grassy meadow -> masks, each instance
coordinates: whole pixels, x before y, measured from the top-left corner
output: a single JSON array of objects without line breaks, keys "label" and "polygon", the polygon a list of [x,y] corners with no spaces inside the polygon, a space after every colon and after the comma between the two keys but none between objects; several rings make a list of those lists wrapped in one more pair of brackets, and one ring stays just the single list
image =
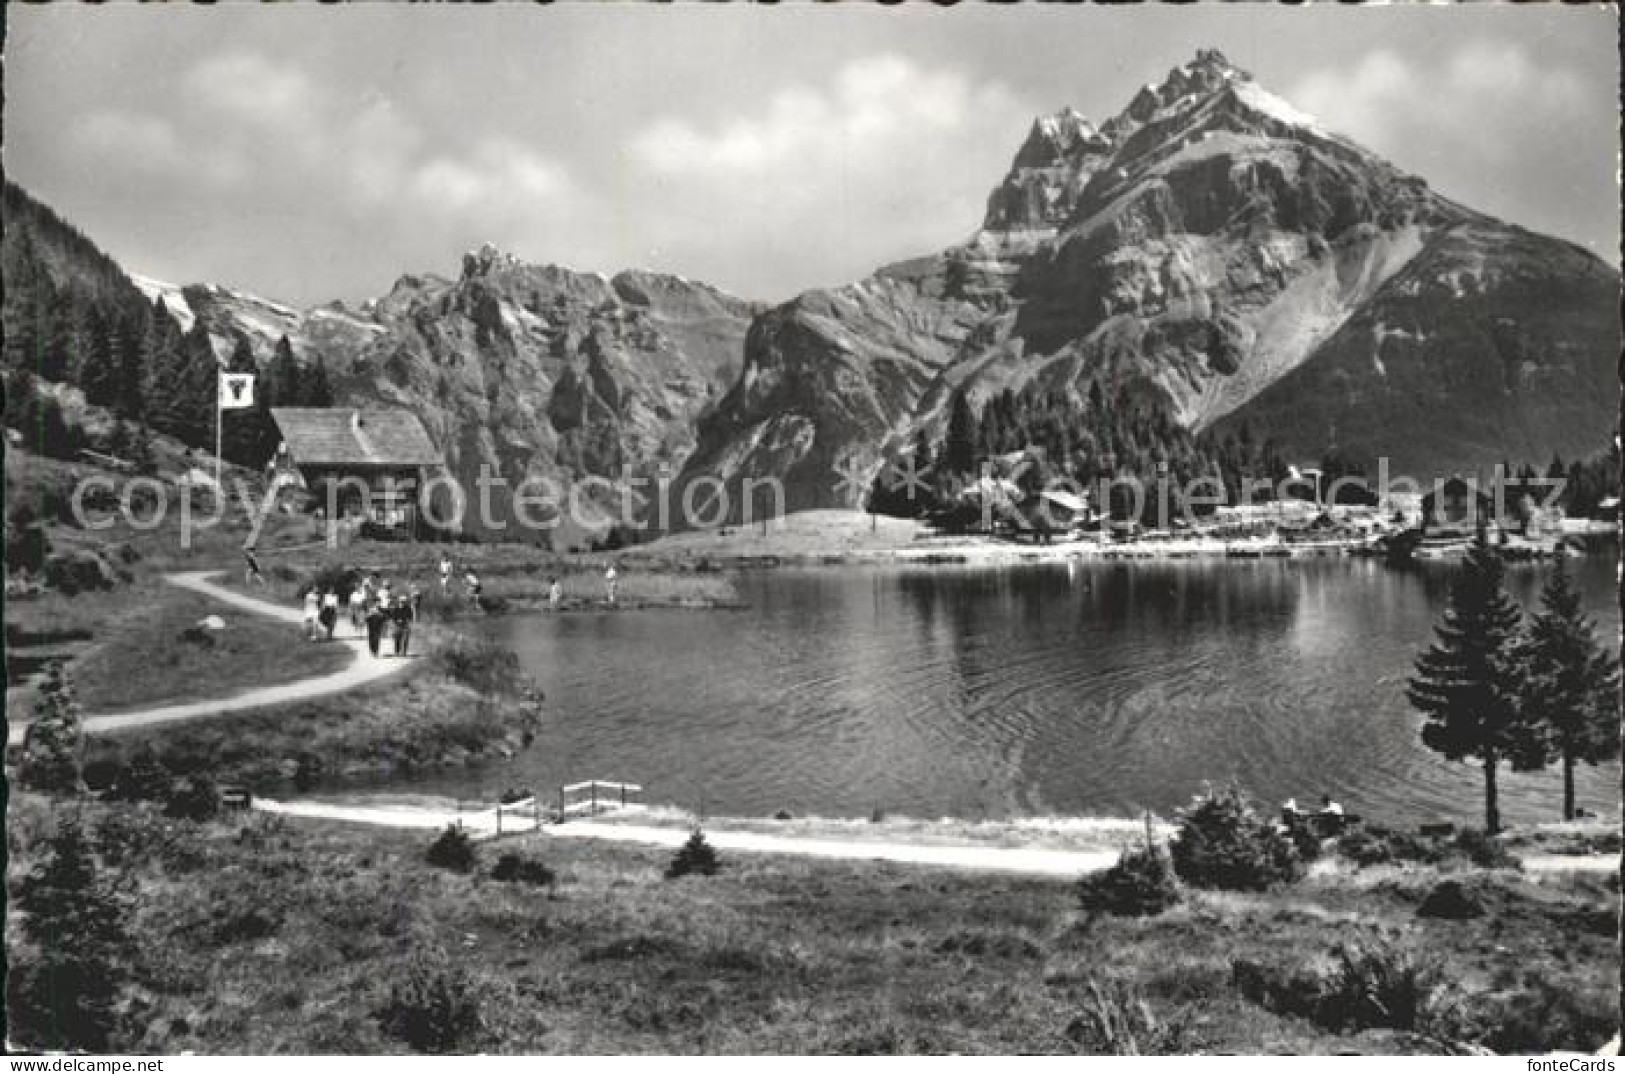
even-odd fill
[{"label": "grassy meadow", "polygon": [[[1616,883],[1606,876],[1545,876],[1441,866],[1334,867],[1282,890],[1254,894],[1193,892],[1159,917],[1084,919],[1070,884],[885,865],[725,855],[718,875],[664,879],[669,853],[537,836],[477,846],[475,868],[463,874],[427,865],[428,835],[236,813],[204,824],[162,819],[147,806],[64,805],[26,794],[13,799],[10,844],[14,879],[39,859],[42,839],[62,817],[77,815],[98,846],[102,865],[133,893],[129,1050],[167,1052],[407,1052],[387,1013],[404,982],[427,979],[467,1017],[445,1045],[455,1051],[570,1053],[808,1053],[1417,1052],[1595,1050],[1617,1023]],[[1379,954],[1379,964],[1415,988],[1415,1010],[1392,1025],[1335,1025],[1293,1006],[1302,983],[1337,971],[1336,944]],[[1420,916],[1417,909],[1444,876],[1472,883],[1488,912],[1470,921]],[[550,886],[500,882],[491,873],[501,853],[518,852],[553,872]],[[31,953],[10,929],[13,964]]]}]

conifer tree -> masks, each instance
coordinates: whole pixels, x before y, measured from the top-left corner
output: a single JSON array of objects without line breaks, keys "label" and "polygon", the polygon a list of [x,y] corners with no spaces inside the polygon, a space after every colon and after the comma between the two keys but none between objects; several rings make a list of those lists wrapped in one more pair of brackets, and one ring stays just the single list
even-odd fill
[{"label": "conifer tree", "polygon": [[48,666],[33,706],[33,716],[25,735],[21,759],[17,771],[19,783],[32,789],[51,792],[77,793],[83,787],[81,771],[82,727],[78,706],[61,664],[56,662]]},{"label": "conifer tree", "polygon": [[105,1053],[122,1049],[119,1001],[134,948],[129,934],[127,905],[100,872],[89,843],[76,820],[65,820],[49,843],[49,855],[16,884],[16,904],[21,913],[21,932],[35,949],[32,956],[14,963],[8,981],[9,1035],[27,1048]]},{"label": "conifer tree", "polygon": [[1539,730],[1520,716],[1521,671],[1518,638],[1523,614],[1503,586],[1503,563],[1481,530],[1451,587],[1448,606],[1436,630],[1437,640],[1420,655],[1406,694],[1426,719],[1420,735],[1425,745],[1452,760],[1477,759],[1484,772],[1486,833],[1496,834],[1501,828],[1497,784],[1498,767],[1504,760],[1521,769],[1538,767],[1542,762]]},{"label": "conifer tree", "polygon": [[946,469],[953,474],[969,474],[975,469],[978,423],[964,392],[955,392],[950,405],[950,412],[942,461]]},{"label": "conifer tree", "polygon": [[1561,762],[1563,777],[1563,819],[1575,818],[1574,770],[1577,763],[1598,764],[1619,754],[1620,670],[1612,654],[1601,648],[1561,559],[1541,595],[1541,610],[1532,618],[1524,648],[1526,675],[1522,700],[1525,717],[1537,722],[1549,745],[1550,757]]}]

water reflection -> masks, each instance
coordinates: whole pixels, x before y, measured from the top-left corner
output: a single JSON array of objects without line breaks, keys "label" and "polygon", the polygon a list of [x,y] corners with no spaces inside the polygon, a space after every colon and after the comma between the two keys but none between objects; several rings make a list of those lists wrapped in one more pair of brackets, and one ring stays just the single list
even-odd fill
[{"label": "water reflection", "polygon": [[[652,798],[723,812],[863,815],[876,808],[919,815],[1168,811],[1202,785],[1234,778],[1270,799],[1331,793],[1357,812],[1400,820],[1477,816],[1479,770],[1446,762],[1422,748],[1402,690],[1416,652],[1428,640],[1448,588],[1448,566],[1398,572],[1368,561],[1089,563],[998,570],[942,568],[780,571],[743,576],[738,582],[751,608],[735,613],[632,612],[507,618],[492,622],[547,690],[553,719],[540,744],[507,770],[439,779],[431,787],[467,794],[520,780],[542,787],[579,778],[627,778],[646,784]],[[1503,789],[1505,811],[1514,820],[1550,819],[1559,807],[1554,775],[1510,777]],[[1611,561],[1598,556],[1578,564],[1577,579],[1605,636],[1617,636]],[[1615,808],[1618,768],[1582,771],[1581,801],[1594,811]],[[1509,571],[1509,587],[1532,607],[1545,571],[1523,566]]]}]

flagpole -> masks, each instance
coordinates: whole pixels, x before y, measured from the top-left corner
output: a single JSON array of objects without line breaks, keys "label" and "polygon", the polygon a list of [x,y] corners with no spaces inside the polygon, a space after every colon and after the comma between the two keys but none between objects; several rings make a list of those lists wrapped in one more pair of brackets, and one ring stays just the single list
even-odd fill
[{"label": "flagpole", "polygon": [[220,372],[217,367],[216,402],[216,430],[215,477],[217,492],[220,502],[224,504],[224,490],[222,482],[222,463],[221,456],[223,448],[223,409],[222,397],[223,385]]}]

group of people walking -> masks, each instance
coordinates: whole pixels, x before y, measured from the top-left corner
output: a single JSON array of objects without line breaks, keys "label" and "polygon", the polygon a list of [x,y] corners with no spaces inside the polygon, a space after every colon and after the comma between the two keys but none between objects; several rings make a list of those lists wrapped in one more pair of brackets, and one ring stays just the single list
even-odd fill
[{"label": "group of people walking", "polygon": [[[422,592],[416,583],[410,583],[404,592],[395,591],[388,580],[373,572],[346,589],[343,585],[313,586],[304,594],[304,633],[307,640],[332,640],[338,623],[347,611],[349,625],[356,635],[365,634],[371,654],[379,657],[386,637],[393,641],[393,655],[407,655],[413,626],[421,614]],[[483,611],[481,581],[471,567],[464,572],[461,596],[473,610]],[[450,555],[441,555],[438,566],[441,597],[453,599],[455,568]],[[617,605],[618,575],[613,564],[608,565],[603,576],[607,604]],[[550,577],[547,594],[550,610],[561,610],[565,599],[561,579]],[[265,584],[251,548],[245,546],[246,576],[249,581]]]},{"label": "group of people walking", "polygon": [[331,640],[340,618],[342,604],[347,604],[349,624],[358,635],[364,632],[372,655],[381,657],[384,638],[391,638],[395,656],[408,656],[412,629],[421,611],[421,590],[413,583],[403,592],[395,592],[388,581],[373,573],[351,587],[346,597],[342,597],[338,586],[310,587],[304,598],[304,627],[307,640]]}]

